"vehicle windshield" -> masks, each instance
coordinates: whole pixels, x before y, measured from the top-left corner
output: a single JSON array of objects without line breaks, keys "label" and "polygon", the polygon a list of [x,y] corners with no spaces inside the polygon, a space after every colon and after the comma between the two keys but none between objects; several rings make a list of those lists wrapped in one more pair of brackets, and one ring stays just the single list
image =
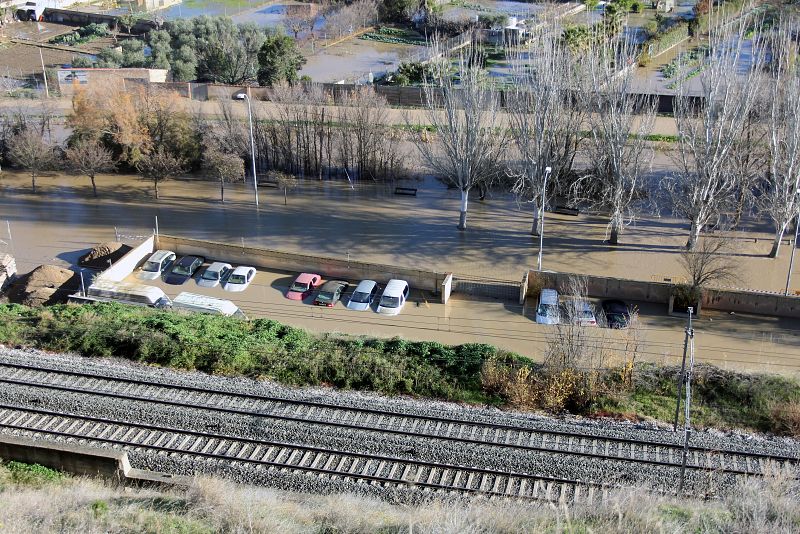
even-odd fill
[{"label": "vehicle windshield", "polygon": [[354,292],[350,300],[355,303],[368,303],[370,295],[369,293],[361,292]]},{"label": "vehicle windshield", "polygon": [[584,310],[578,312],[578,316],[579,318],[590,319],[594,318],[593,312],[590,310]]},{"label": "vehicle windshield", "polygon": [[381,299],[380,304],[382,307],[391,308],[395,308],[399,307],[400,300],[399,297],[383,296]]},{"label": "vehicle windshield", "polygon": [[558,316],[558,306],[551,304],[540,304],[538,309],[537,314],[544,317],[554,317]]},{"label": "vehicle windshield", "polygon": [[191,274],[188,267],[180,264],[176,265],[173,269],[173,273],[181,275],[189,276]]},{"label": "vehicle windshield", "polygon": [[207,270],[202,274],[201,279],[214,281],[219,279],[220,273],[216,271],[213,271]]},{"label": "vehicle windshield", "polygon": [[307,291],[309,288],[307,283],[303,283],[295,281],[292,285],[291,284],[290,290],[296,292],[302,292],[300,293]]},{"label": "vehicle windshield", "polygon": [[323,302],[331,302],[333,299],[333,293],[329,292],[320,292],[317,297],[317,300]]},{"label": "vehicle windshield", "polygon": [[229,279],[228,282],[234,284],[244,284],[245,282],[245,276],[240,274],[232,274]]},{"label": "vehicle windshield", "polygon": [[142,268],[143,271],[150,272],[159,272],[160,270],[160,263],[153,261],[147,261]]}]

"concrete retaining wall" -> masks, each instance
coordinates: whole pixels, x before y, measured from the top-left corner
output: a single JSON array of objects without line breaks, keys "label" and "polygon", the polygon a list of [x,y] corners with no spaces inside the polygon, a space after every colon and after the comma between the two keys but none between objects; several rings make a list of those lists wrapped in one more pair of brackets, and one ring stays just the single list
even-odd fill
[{"label": "concrete retaining wall", "polygon": [[[800,318],[800,298],[793,296],[785,296],[777,294],[715,289],[704,291],[701,305],[702,309],[708,309],[784,317]],[[639,281],[597,276],[583,276],[587,279],[588,296],[596,298],[613,298],[646,302],[661,303],[668,307],[672,285],[667,283]],[[555,288],[562,293],[567,292],[569,279],[575,275],[570,273],[540,272],[531,269],[528,273],[530,285],[536,286],[534,280],[540,280],[543,287]],[[526,295],[536,299],[536,295],[530,294]]]},{"label": "concrete retaining wall", "polygon": [[271,270],[298,272],[315,272],[327,277],[335,277],[353,281],[363,279],[371,279],[383,284],[394,278],[404,279],[414,288],[426,290],[438,294],[445,275],[441,273],[393,266],[306,255],[252,247],[245,247],[216,242],[177,237],[162,234],[156,237],[156,248],[175,251],[179,256],[189,254],[237,264],[244,264]]},{"label": "concrete retaining wall", "polygon": [[800,318],[800,298],[793,296],[786,296],[777,294],[724,290],[706,290],[703,295],[702,308],[745,313],[752,313],[783,317]]},{"label": "concrete retaining wall", "polygon": [[39,464],[46,467],[82,476],[98,477],[121,481],[130,468],[127,455],[124,451],[109,449],[96,449],[70,443],[42,441],[20,436],[0,435],[0,458],[7,460]]},{"label": "concrete retaining wall", "polygon": [[139,263],[150,255],[154,250],[155,237],[151,236],[140,244],[132,249],[115,263],[110,267],[101,273],[98,278],[114,281],[121,281],[129,275],[137,267]]}]

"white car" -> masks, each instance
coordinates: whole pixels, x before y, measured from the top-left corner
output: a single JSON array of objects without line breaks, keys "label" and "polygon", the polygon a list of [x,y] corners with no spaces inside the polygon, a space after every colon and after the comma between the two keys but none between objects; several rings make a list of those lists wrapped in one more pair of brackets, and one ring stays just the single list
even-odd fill
[{"label": "white car", "polygon": [[170,268],[177,258],[175,252],[164,250],[158,250],[151,255],[143,265],[137,277],[144,280],[154,280],[160,277],[163,273],[168,272]]},{"label": "white car", "polygon": [[244,266],[239,266],[234,269],[228,278],[223,284],[223,289],[227,291],[236,292],[240,292],[245,290],[253,279],[256,273],[256,268]]},{"label": "white car", "polygon": [[349,309],[359,311],[364,311],[369,309],[376,296],[377,296],[378,286],[376,282],[371,280],[362,280],[355,289],[346,306]]},{"label": "white car", "polygon": [[560,323],[560,311],[559,296],[557,291],[553,289],[542,289],[539,298],[539,303],[536,314],[536,322],[540,324],[548,324],[552,325]]},{"label": "white car", "polygon": [[410,289],[408,283],[403,280],[393,279],[388,282],[381,297],[376,311],[381,314],[390,315],[398,315],[408,298]]},{"label": "white car", "polygon": [[215,262],[205,269],[205,270],[197,280],[197,284],[202,287],[206,287],[210,288],[215,287],[226,280],[226,279],[233,269],[231,265],[227,263]]}]

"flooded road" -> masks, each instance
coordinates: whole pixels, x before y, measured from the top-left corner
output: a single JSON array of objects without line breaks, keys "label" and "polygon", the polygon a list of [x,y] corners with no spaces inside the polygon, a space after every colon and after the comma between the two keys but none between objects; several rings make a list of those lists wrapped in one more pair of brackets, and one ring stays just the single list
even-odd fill
[{"label": "flooded road", "polygon": [[[284,206],[282,190],[260,188],[261,209],[254,208],[252,183],[226,186],[226,204],[220,204],[218,184],[194,179],[167,181],[160,186],[162,199],[154,200],[151,183],[131,175],[98,176],[99,199],[93,199],[87,178],[58,175],[38,178],[40,193],[31,194],[27,175],[5,173],[0,184],[0,238],[7,243],[0,247],[15,254],[21,271],[59,259],[68,263],[73,255],[100,242],[115,239],[115,231],[126,236],[147,235],[154,229],[156,216],[162,233],[335,257],[353,259],[499,279],[520,280],[525,270],[536,267],[539,239],[529,235],[531,217],[529,205],[518,205],[511,196],[494,192],[484,201],[470,200],[467,232],[457,231],[459,194],[433,179],[405,184],[419,188],[418,197],[393,195],[393,186],[367,181],[358,182],[305,180],[288,195],[288,205]],[[622,245],[615,248],[604,244],[606,221],[597,217],[547,214],[543,258],[544,269],[646,280],[678,279],[684,276],[678,260],[687,234],[682,222],[664,218],[640,220],[622,235]],[[741,288],[783,290],[788,264],[788,245],[776,260],[763,257],[770,249],[769,234],[747,231],[737,241]],[[800,278],[794,277],[792,288],[800,289]],[[6,220],[11,229],[11,240],[7,235]]]}]

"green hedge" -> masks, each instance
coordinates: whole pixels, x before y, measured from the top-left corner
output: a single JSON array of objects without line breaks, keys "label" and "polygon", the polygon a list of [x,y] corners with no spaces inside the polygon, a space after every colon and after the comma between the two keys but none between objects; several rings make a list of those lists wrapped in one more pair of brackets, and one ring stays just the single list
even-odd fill
[{"label": "green hedge", "polygon": [[645,65],[652,58],[662,53],[671,47],[689,37],[689,24],[686,22],[681,22],[663,32],[655,35],[643,43],[642,47],[642,51],[639,58],[639,65]]},{"label": "green hedge", "polygon": [[[0,305],[0,343],[28,345],[55,351],[74,351],[89,357],[116,356],[147,363],[218,374],[263,377],[294,385],[331,385],[341,388],[378,391],[389,394],[411,394],[458,400],[491,400],[483,394],[480,382],[480,371],[484,361],[498,354],[497,348],[483,344],[445,345],[434,342],[418,342],[401,339],[375,339],[334,336],[314,336],[303,330],[268,319],[245,321],[221,316],[177,313],[115,304],[57,305],[42,310],[16,305]],[[514,360],[525,360],[514,355]]]}]

